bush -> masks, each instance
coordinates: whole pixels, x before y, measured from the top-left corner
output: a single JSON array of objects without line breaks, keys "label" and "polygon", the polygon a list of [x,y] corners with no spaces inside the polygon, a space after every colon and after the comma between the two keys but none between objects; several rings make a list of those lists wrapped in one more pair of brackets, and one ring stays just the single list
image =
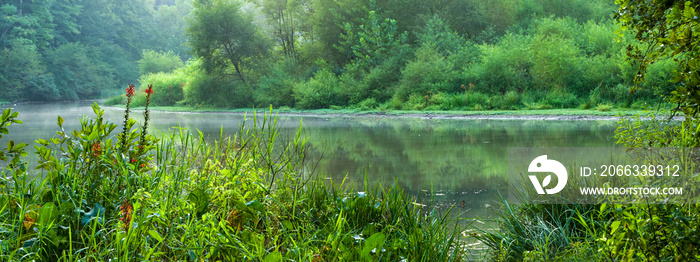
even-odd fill
[{"label": "bush", "polygon": [[108,98],[103,103],[103,104],[109,106],[121,105],[126,103],[127,99],[124,95],[119,95]]},{"label": "bush", "polygon": [[183,67],[184,63],[178,55],[171,51],[165,52],[160,52],[152,50],[143,50],[141,59],[137,61],[140,75],[142,76],[144,75],[162,72],[171,72],[176,69]]},{"label": "bush", "polygon": [[465,96],[465,106],[471,108],[475,110],[481,110],[485,109],[484,106],[486,106],[490,104],[490,96],[486,94],[478,92],[469,92],[462,96]]},{"label": "bush", "polygon": [[249,86],[229,77],[223,76],[213,76],[205,73],[204,70],[196,70],[185,88],[185,102],[190,105],[195,106],[220,107],[227,108],[244,108],[253,106],[252,90]]},{"label": "bush", "polygon": [[379,107],[379,103],[377,102],[375,98],[369,98],[367,99],[366,99],[356,105],[355,108],[359,110],[371,110],[376,108]]},{"label": "bush", "polygon": [[532,58],[533,66],[531,71],[535,88],[543,90],[562,89],[567,89],[568,86],[575,87],[582,85],[580,79],[581,73],[579,69],[579,65],[583,59],[580,55],[580,53],[573,40],[554,35],[548,37],[543,35],[536,35],[532,42]]},{"label": "bush", "polygon": [[578,44],[584,53],[591,56],[598,55],[602,55],[606,57],[610,57],[614,55],[624,48],[627,43],[624,41],[616,41],[620,36],[614,32],[620,27],[612,22],[599,23],[592,21],[588,21],[583,26],[582,31],[576,39],[578,40]]},{"label": "bush", "polygon": [[581,80],[578,85],[570,86],[569,90],[578,96],[583,97],[590,95],[596,88],[606,88],[614,86],[622,82],[620,69],[615,63],[614,59],[607,58],[603,55],[597,55],[586,58],[588,59],[581,59],[578,68],[578,72],[575,72]]},{"label": "bush", "polygon": [[521,95],[514,91],[509,91],[503,96],[495,96],[491,98],[491,106],[496,109],[515,110],[521,108],[522,104]]},{"label": "bush", "polygon": [[254,92],[255,105],[266,107],[270,105],[277,107],[286,106],[294,106],[295,100],[294,101],[293,90],[294,86],[301,82],[301,77],[304,73],[303,66],[300,62],[295,59],[289,58],[278,62],[274,65],[270,74],[262,77],[258,83],[258,87]]},{"label": "bush", "polygon": [[554,108],[572,108],[578,106],[578,98],[573,94],[568,92],[557,90],[548,93],[544,99],[539,102],[541,103],[550,105]]},{"label": "bush", "polygon": [[613,107],[613,105],[609,104],[599,104],[596,106],[596,110],[601,112],[605,112],[610,111]]},{"label": "bush", "polygon": [[530,46],[532,40],[531,36],[508,33],[495,45],[481,45],[481,58],[479,62],[472,65],[467,69],[465,82],[474,83],[475,87],[475,91],[491,94],[505,94],[505,92],[512,90],[521,92],[524,90],[529,90],[532,85],[531,72],[532,64]]},{"label": "bush", "polygon": [[640,85],[649,92],[646,92],[645,96],[649,98],[657,96],[662,96],[666,97],[671,95],[671,92],[675,90],[678,85],[672,81],[672,76],[674,75],[674,71],[681,70],[678,62],[671,59],[663,59],[652,64],[648,67],[645,76],[644,82]]},{"label": "bush", "polygon": [[176,103],[184,100],[184,88],[188,80],[188,76],[181,70],[171,73],[167,73],[161,72],[142,76],[139,81],[143,90],[149,85],[153,85],[154,92],[158,92],[158,95],[152,97],[151,104],[158,106],[171,106],[176,104]]},{"label": "bush", "polygon": [[452,63],[443,56],[439,54],[432,43],[428,43],[417,50],[415,59],[407,64],[403,72],[403,75],[397,95],[402,99],[414,94],[418,95],[425,94],[429,91],[433,93],[442,92],[456,92],[459,88],[457,74]]},{"label": "bush", "polygon": [[411,94],[408,98],[408,100],[403,104],[402,109],[407,110],[421,110],[427,107],[427,97],[429,96],[423,96],[416,94]]},{"label": "bush", "polygon": [[315,77],[310,79],[306,82],[295,86],[293,90],[293,94],[296,100],[296,107],[303,109],[311,109],[328,108],[332,105],[339,106],[345,106],[347,100],[342,94],[337,76],[327,69],[323,69],[316,74]]}]

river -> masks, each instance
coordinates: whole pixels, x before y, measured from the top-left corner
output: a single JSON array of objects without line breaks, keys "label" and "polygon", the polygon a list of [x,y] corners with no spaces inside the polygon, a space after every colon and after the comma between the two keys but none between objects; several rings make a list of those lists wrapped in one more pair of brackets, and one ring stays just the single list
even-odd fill
[{"label": "river", "polygon": [[[360,116],[301,116],[279,115],[279,125],[282,130],[282,138],[297,131],[301,119],[304,134],[313,154],[321,160],[321,172],[329,178],[339,181],[347,176],[349,181],[361,186],[366,173],[370,183],[392,184],[396,182],[412,195],[423,196],[432,188],[434,202],[443,209],[454,204],[463,217],[477,219],[490,226],[495,216],[493,210],[499,206],[498,197],[506,187],[507,151],[509,147],[609,147],[614,145],[613,133],[616,121],[604,120],[478,119],[444,119],[424,117],[392,117],[368,115]],[[54,103],[13,105],[24,125],[11,125],[10,134],[1,139],[33,144],[34,139],[54,137],[57,128],[56,119],[59,114],[65,119],[64,127],[68,131],[78,127],[82,115],[93,116],[89,101],[77,103]],[[151,134],[168,133],[175,126],[201,131],[208,139],[218,139],[221,128],[226,135],[234,135],[244,115],[240,113],[183,113],[152,111]],[[118,108],[105,108],[105,118],[114,123],[122,123],[123,110]],[[143,117],[141,111],[133,111],[131,115],[141,123]],[[35,151],[30,145],[29,152]]]}]

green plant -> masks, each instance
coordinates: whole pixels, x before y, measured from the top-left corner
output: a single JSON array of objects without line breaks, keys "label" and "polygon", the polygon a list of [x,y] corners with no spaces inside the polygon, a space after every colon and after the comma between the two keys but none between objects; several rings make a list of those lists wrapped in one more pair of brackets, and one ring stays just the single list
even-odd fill
[{"label": "green plant", "polygon": [[327,108],[332,105],[340,106],[344,106],[347,100],[342,95],[337,76],[328,70],[324,69],[317,73],[314,77],[306,82],[299,85],[294,88],[293,92],[296,102],[296,108],[309,109]]},{"label": "green plant", "polygon": [[143,50],[142,52],[141,59],[137,61],[139,72],[142,77],[149,74],[164,73],[169,73],[176,69],[181,68],[185,65],[178,55],[171,51],[164,52],[160,52],[153,50]]},{"label": "green plant", "polygon": [[598,111],[602,112],[606,112],[611,110],[613,107],[613,105],[609,104],[598,104],[595,109]]},{"label": "green plant", "polygon": [[[297,261],[420,260],[462,261],[467,254],[460,236],[464,230],[448,212],[442,214],[417,203],[423,200],[407,194],[396,184],[388,187],[368,185],[369,179],[359,186],[326,181],[325,176],[313,173],[314,167],[308,160],[306,139],[301,136],[301,129],[287,141],[281,141],[276,118],[269,112],[261,116],[246,117],[234,136],[224,137],[223,129],[217,140],[207,141],[201,132],[197,137],[185,129],[177,129],[157,140],[146,131],[150,117],[147,113],[142,128],[134,128],[135,122],[125,109],[125,129],[115,136],[111,134],[118,126],[105,121],[104,111],[94,104],[94,117],[84,117],[78,129],[71,132],[64,130],[63,119],[58,117],[58,137],[37,140],[38,168],[42,170],[42,177],[32,174],[19,167],[3,170],[12,177],[0,190],[0,259],[10,261],[28,259],[45,261],[108,260],[228,260],[293,260]],[[16,120],[17,114],[6,110],[0,130]],[[135,95],[134,86],[128,86],[127,101]],[[146,97],[146,106],[152,92],[149,86]]]},{"label": "green plant", "polygon": [[[159,95],[153,97],[153,103],[157,106],[171,106],[175,105],[179,102],[184,100],[184,90],[191,78],[186,73],[184,69],[179,69],[169,73],[165,73],[161,72],[152,74],[142,75],[139,80],[142,87],[146,87],[151,85],[159,91]],[[142,106],[142,103],[137,103],[137,106]]]},{"label": "green plant", "polygon": [[427,43],[416,51],[416,59],[408,63],[403,71],[403,75],[397,95],[404,99],[412,95],[424,94],[427,92],[437,93],[438,92],[456,92],[459,87],[456,83],[457,77],[453,64],[443,56],[436,50],[435,44],[431,43]]}]

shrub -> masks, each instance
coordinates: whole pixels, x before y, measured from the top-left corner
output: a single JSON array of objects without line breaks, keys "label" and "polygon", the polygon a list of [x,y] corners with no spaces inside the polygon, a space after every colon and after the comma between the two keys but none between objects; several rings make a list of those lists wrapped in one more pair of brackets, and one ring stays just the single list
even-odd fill
[{"label": "shrub", "polygon": [[597,88],[606,88],[617,85],[623,81],[620,70],[613,59],[607,58],[603,55],[597,55],[579,60],[578,72],[574,72],[579,75],[580,82],[574,86],[569,86],[569,90],[578,96],[583,97],[587,96]]},{"label": "shrub", "polygon": [[165,72],[171,72],[176,69],[184,66],[183,62],[179,56],[171,51],[165,52],[160,52],[152,50],[143,50],[141,59],[137,61],[140,75],[145,75],[154,73]]},{"label": "shrub", "polygon": [[532,40],[531,36],[508,33],[495,45],[482,45],[480,50],[481,58],[479,62],[474,64],[467,69],[465,82],[474,83],[476,91],[491,94],[503,94],[509,90],[521,91],[530,89],[532,84],[531,75],[532,61],[530,48],[530,44]]},{"label": "shrub", "polygon": [[532,74],[535,88],[544,90],[559,89],[567,89],[568,86],[574,86],[581,85],[580,76],[581,74],[579,68],[582,58],[578,49],[572,39],[562,37],[555,35],[550,36],[540,35],[536,35],[532,42],[532,63],[533,61]]},{"label": "shrub", "polygon": [[294,106],[295,100],[294,101],[293,90],[294,86],[301,82],[301,78],[304,73],[303,66],[298,60],[291,58],[287,58],[276,63],[273,67],[270,74],[263,76],[258,83],[258,87],[254,92],[255,103],[259,106],[267,106],[272,105],[276,107],[287,106]]},{"label": "shrub", "polygon": [[546,38],[553,37],[563,39],[574,39],[579,37],[580,33],[580,26],[573,19],[569,18],[555,18],[550,17],[537,20],[530,26],[534,27],[534,34]]},{"label": "shrub", "polygon": [[416,58],[407,64],[403,72],[403,77],[397,94],[403,98],[413,94],[425,94],[429,91],[433,93],[442,92],[455,92],[460,88],[457,84],[457,75],[454,69],[454,65],[448,60],[437,52],[434,44],[430,43],[419,48],[416,52]]},{"label": "shrub", "polygon": [[408,100],[404,103],[402,108],[405,110],[421,110],[427,107],[427,94],[426,96],[422,96],[417,94],[411,94],[408,98]]},{"label": "shrub", "polygon": [[622,41],[616,41],[620,36],[614,32],[620,28],[612,22],[601,22],[589,21],[584,24],[581,32],[577,38],[578,44],[584,53],[588,55],[602,55],[606,57],[611,57],[624,48],[626,43]]},{"label": "shrub", "polygon": [[316,74],[315,77],[310,79],[306,82],[295,86],[293,90],[293,94],[296,100],[296,108],[311,109],[328,108],[332,105],[341,106],[345,106],[347,100],[342,95],[337,76],[327,69],[323,69]]},{"label": "shrub", "polygon": [[210,107],[221,107],[236,108],[253,107],[252,90],[249,86],[229,77],[223,76],[213,76],[205,73],[204,70],[196,70],[185,88],[185,102],[190,105],[197,106],[204,105]]},{"label": "shrub", "polygon": [[672,76],[674,75],[674,71],[681,70],[678,62],[671,59],[663,59],[650,65],[647,69],[644,80],[641,84],[643,88],[648,90],[645,96],[650,98],[656,96],[670,96],[671,92],[675,90],[678,85],[672,81]]},{"label": "shrub", "polygon": [[602,112],[610,111],[613,107],[613,105],[611,104],[607,104],[608,103],[604,104],[599,104],[596,106],[596,110]]},{"label": "shrub", "polygon": [[119,95],[108,98],[103,103],[103,104],[109,106],[120,105],[126,103],[126,97],[123,95]]},{"label": "shrub", "polygon": [[188,80],[188,78],[182,70],[180,70],[170,73],[160,72],[143,76],[139,79],[142,89],[151,84],[156,92],[158,92],[158,95],[153,97],[151,102],[155,105],[160,106],[170,106],[174,105],[178,102],[184,100],[184,88]]},{"label": "shrub", "polygon": [[548,93],[545,98],[539,102],[550,105],[554,108],[572,108],[578,105],[578,98],[573,94],[568,92],[557,90]]},{"label": "shrub", "polygon": [[495,96],[491,98],[493,108],[510,110],[514,110],[518,109],[522,106],[521,95],[514,91],[509,91],[503,96]]},{"label": "shrub", "polygon": [[369,98],[367,99],[366,99],[356,105],[355,108],[359,110],[371,110],[377,108],[379,105],[375,98]]},{"label": "shrub", "polygon": [[[483,93],[477,92],[468,92],[465,96],[465,106],[474,108],[476,110],[480,110],[484,109],[483,106],[490,104],[490,99],[489,95]],[[477,109],[474,107],[480,107]]]}]

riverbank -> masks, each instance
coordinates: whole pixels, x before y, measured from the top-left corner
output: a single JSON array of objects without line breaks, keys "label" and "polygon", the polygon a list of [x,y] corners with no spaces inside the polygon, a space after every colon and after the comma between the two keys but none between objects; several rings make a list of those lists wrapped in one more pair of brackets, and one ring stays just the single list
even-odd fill
[{"label": "riverbank", "polygon": [[[396,110],[388,111],[345,109],[326,109],[302,110],[285,107],[274,109],[274,113],[281,116],[337,117],[373,117],[382,118],[386,117],[409,118],[438,119],[473,119],[520,120],[619,120],[621,116],[644,116],[652,114],[659,116],[670,116],[670,112],[666,110],[614,109],[607,111],[600,111],[593,109],[556,109],[534,110],[495,110],[473,111],[410,111]],[[150,107],[154,111],[192,113],[223,113],[242,114],[255,112],[260,113],[269,111],[269,108],[242,108],[236,109],[202,108],[173,106],[171,107]],[[105,108],[124,108],[119,106],[105,106]]]},{"label": "riverbank", "polygon": [[[113,140],[115,124],[104,122],[104,111],[94,105],[95,117],[85,121],[73,132],[63,132],[64,119],[59,117],[60,135],[63,139],[39,140],[37,149],[44,176],[36,176],[26,168],[15,166],[2,170],[11,177],[0,181],[11,185],[0,189],[0,217],[1,234],[0,257],[2,261],[31,260],[43,261],[106,260],[135,261],[147,260],[302,261],[388,261],[413,260],[464,261],[472,250],[461,235],[469,224],[462,226],[448,213],[437,210],[432,200],[410,196],[396,183],[389,185],[372,184],[366,178],[363,184],[328,180],[324,174],[308,169],[307,144],[298,134],[282,151],[271,150],[278,135],[277,121],[269,113],[257,115],[264,125],[241,125],[240,133],[211,144],[183,130],[157,140],[143,129],[134,129],[134,121]],[[0,133],[7,134],[9,122],[19,125],[18,114],[7,109],[0,122]],[[9,149],[24,156],[22,145]],[[53,155],[66,156],[60,160]]]}]

